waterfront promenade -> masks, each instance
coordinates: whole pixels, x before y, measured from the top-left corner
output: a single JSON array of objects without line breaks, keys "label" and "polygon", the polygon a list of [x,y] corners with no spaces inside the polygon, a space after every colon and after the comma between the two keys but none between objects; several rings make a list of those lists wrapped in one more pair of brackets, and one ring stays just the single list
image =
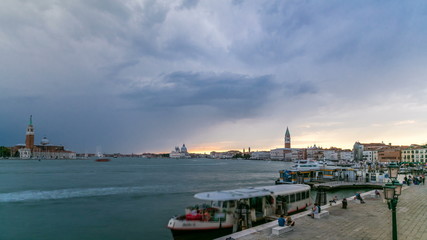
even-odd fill
[{"label": "waterfront promenade", "polygon": [[[362,195],[367,203],[361,204],[348,197],[348,209],[342,209],[340,201],[333,206],[326,205],[322,207],[322,211],[326,210],[330,212],[330,215],[321,219],[313,219],[307,215],[309,211],[295,215],[294,218],[296,225],[293,231],[277,236],[271,235],[271,228],[278,225],[275,221],[250,229],[231,235],[234,239],[247,240],[279,239],[294,240],[312,239],[331,240],[351,239],[364,240],[392,240],[391,210],[388,209],[386,201],[383,200],[383,195],[379,198],[375,198],[374,194],[366,193]],[[398,202],[397,211],[398,240],[427,240],[427,186],[422,185],[412,186],[404,188]],[[225,237],[219,239],[225,239]]]}]

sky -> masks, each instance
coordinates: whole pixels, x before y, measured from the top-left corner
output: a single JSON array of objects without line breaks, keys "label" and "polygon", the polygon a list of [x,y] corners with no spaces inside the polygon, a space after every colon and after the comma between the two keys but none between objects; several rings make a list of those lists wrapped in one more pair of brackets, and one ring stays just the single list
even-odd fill
[{"label": "sky", "polygon": [[253,151],[283,147],[285,130],[289,127],[293,147],[321,146],[351,149],[355,141],[391,143],[395,145],[426,144],[427,109],[427,3],[423,1],[387,1],[215,0],[154,1],[150,0],[75,0],[71,1],[53,0],[32,1],[26,0],[1,0],[0,6],[0,146],[12,146],[25,142],[25,131],[32,114],[35,131],[35,143],[47,136],[51,143],[64,145],[68,150],[85,153],[101,150],[106,153],[168,152],[185,143],[190,152],[205,152],[249,148]]}]

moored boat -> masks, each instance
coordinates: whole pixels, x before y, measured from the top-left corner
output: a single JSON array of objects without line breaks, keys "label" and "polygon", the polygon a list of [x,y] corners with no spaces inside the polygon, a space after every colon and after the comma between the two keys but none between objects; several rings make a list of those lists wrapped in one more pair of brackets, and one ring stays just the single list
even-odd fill
[{"label": "moored boat", "polygon": [[311,205],[310,188],[308,185],[294,184],[292,185],[278,185],[259,187],[253,187],[230,190],[198,193],[194,195],[195,198],[210,202],[209,204],[187,208],[184,215],[171,218],[168,223],[168,227],[174,236],[198,232],[220,231],[225,234],[234,232],[251,227],[256,224],[264,222],[266,218],[282,214],[286,214],[297,211],[302,210]]}]

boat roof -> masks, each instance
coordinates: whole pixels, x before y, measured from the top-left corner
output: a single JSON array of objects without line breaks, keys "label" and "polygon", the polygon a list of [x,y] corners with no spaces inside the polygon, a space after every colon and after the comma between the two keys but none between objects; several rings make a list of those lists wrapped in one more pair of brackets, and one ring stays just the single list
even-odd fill
[{"label": "boat roof", "polygon": [[276,195],[286,194],[309,190],[310,186],[302,184],[286,184],[284,185],[277,185],[258,187],[252,187],[230,190],[226,190],[210,192],[204,192],[195,194],[194,197],[201,200],[218,201],[237,200],[263,196]]}]

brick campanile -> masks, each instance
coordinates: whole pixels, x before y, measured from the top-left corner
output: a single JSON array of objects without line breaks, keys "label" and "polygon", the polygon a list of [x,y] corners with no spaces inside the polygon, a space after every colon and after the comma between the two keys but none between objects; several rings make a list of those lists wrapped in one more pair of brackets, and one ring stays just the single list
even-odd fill
[{"label": "brick campanile", "polygon": [[287,148],[291,148],[291,139],[288,127],[287,127],[285,135],[285,138],[284,141],[285,139],[284,143],[285,141],[284,147]]},{"label": "brick campanile", "polygon": [[27,125],[26,135],[26,139],[25,144],[26,142],[26,148],[31,149],[33,149],[34,145],[34,128],[32,124],[32,115],[30,115],[30,121],[28,127]]}]

